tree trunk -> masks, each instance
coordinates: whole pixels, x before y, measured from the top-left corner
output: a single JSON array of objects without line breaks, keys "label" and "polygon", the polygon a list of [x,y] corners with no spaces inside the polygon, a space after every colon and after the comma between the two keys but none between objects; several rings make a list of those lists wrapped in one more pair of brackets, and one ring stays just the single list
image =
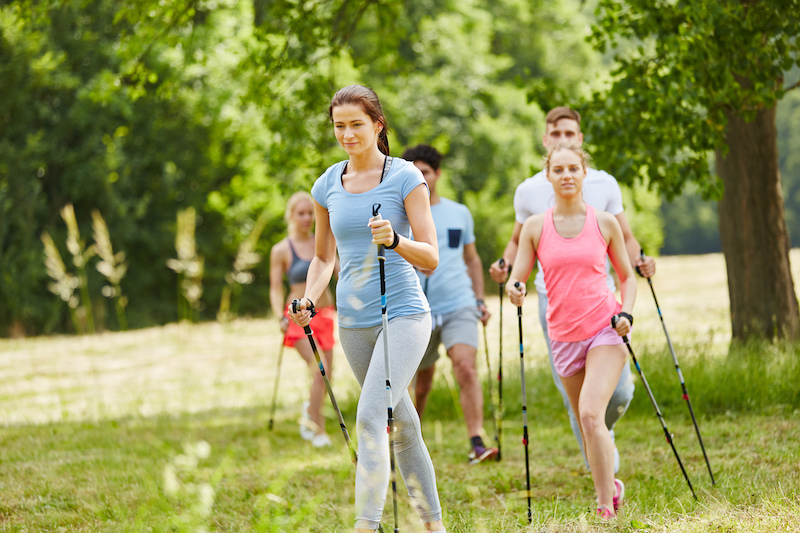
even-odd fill
[{"label": "tree trunk", "polygon": [[724,195],[719,204],[720,235],[727,269],[733,341],[744,341],[751,338],[771,340],[775,338],[796,339],[800,330],[800,314],[789,262],[790,241],[785,221],[777,147],[776,111],[774,107],[759,110],[752,122],[747,122],[740,117],[728,112],[726,134],[729,151],[725,156],[720,149],[716,153],[716,170],[724,184]]}]

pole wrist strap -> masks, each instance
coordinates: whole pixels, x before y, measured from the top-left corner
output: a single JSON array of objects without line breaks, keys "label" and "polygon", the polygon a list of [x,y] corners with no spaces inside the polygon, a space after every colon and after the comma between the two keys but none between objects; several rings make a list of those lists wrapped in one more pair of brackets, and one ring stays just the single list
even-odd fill
[{"label": "pole wrist strap", "polygon": [[386,246],[385,248],[391,250],[396,248],[399,244],[399,236],[397,232],[393,230],[394,236],[393,242],[390,246]]},{"label": "pole wrist strap", "polygon": [[632,326],[634,321],[633,317],[631,314],[624,312],[620,312],[619,311],[618,316],[624,317],[627,319],[628,319],[630,326]]}]

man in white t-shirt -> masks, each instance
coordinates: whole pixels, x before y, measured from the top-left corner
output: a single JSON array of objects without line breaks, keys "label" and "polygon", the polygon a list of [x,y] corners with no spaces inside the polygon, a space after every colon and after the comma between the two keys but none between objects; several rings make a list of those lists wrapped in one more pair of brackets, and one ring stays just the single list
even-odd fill
[{"label": "man in white t-shirt", "polygon": [[[632,265],[646,278],[655,274],[655,262],[651,257],[640,258],[641,247],[633,235],[624,213],[621,191],[616,179],[605,171],[589,168],[583,186],[584,201],[597,210],[609,212],[616,217],[622,229],[626,248]],[[500,266],[499,260],[490,266],[490,275],[495,282],[504,283],[508,276],[508,268],[515,259],[522,225],[529,216],[542,213],[554,205],[554,191],[544,172],[541,171],[518,185],[514,196],[515,222],[513,234],[503,254],[504,266]],[[545,117],[546,130],[541,141],[548,150],[559,142],[570,141],[580,145],[583,141],[583,135],[580,130],[580,114],[567,107],[555,107]],[[547,293],[541,268],[539,268],[534,281],[538,296],[540,322],[545,336],[554,382],[562,396],[574,435],[582,451],[583,447],[579,425],[571,408],[567,394],[554,367],[546,321]],[[615,424],[625,412],[633,396],[634,387],[629,365],[625,365],[620,380],[606,410],[606,422],[613,441]],[[615,291],[615,285],[607,258],[608,286]],[[615,473],[619,468],[619,456],[615,446]]]},{"label": "man in white t-shirt", "polygon": [[473,217],[466,206],[439,196],[436,185],[441,176],[440,163],[443,155],[430,145],[421,144],[405,150],[402,157],[414,163],[420,170],[429,187],[431,210],[436,228],[439,250],[439,265],[434,272],[419,272],[421,284],[430,304],[433,328],[429,344],[416,375],[414,393],[416,408],[421,418],[432,385],[440,344],[444,344],[448,356],[451,360],[455,377],[460,389],[460,402],[470,438],[469,460],[472,465],[498,457],[498,448],[486,447],[481,435],[483,428],[483,393],[477,370],[476,359],[478,343],[478,320],[487,323],[490,316],[483,302],[484,290],[483,267],[476,248]]}]

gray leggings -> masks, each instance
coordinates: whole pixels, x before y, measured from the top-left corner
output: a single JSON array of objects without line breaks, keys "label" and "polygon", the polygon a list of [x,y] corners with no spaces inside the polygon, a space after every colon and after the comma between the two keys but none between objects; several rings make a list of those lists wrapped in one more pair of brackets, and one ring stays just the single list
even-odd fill
[{"label": "gray leggings", "polygon": [[[355,496],[356,515],[355,528],[377,529],[383,512],[390,475],[389,449],[387,431],[387,395],[385,385],[383,327],[379,325],[371,328],[339,328],[340,341],[354,375],[362,387],[357,409],[358,465],[356,473]],[[431,329],[430,313],[393,318],[389,323],[389,349],[393,406],[395,455],[400,472],[407,487],[413,505],[423,523],[440,520],[442,516],[433,465],[422,437],[419,419],[407,389],[418,367],[429,341]]]}]

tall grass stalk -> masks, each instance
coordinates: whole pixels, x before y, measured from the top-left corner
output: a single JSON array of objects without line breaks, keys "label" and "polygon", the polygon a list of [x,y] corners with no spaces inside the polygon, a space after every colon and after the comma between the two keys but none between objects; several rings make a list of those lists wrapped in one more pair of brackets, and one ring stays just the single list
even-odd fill
[{"label": "tall grass stalk", "polygon": [[79,321],[76,312],[80,302],[78,297],[74,293],[80,284],[80,280],[73,274],[67,271],[57,247],[53,239],[47,232],[43,232],[41,236],[44,245],[45,253],[45,264],[48,275],[55,281],[48,284],[48,288],[52,293],[57,295],[67,304],[72,322],[76,332],[80,334],[85,333]]},{"label": "tall grass stalk", "polygon": [[196,212],[194,208],[190,207],[178,212],[175,244],[178,258],[167,260],[167,266],[178,274],[179,278],[178,287],[178,319],[194,322],[197,313],[202,307],[201,299],[203,292],[202,280],[204,271],[204,257],[197,255],[195,234],[196,224]]},{"label": "tall grass stalk", "polygon": [[114,254],[107,225],[98,210],[92,210],[95,249],[101,260],[96,265],[97,270],[108,280],[109,284],[103,287],[102,293],[105,297],[113,298],[119,327],[123,332],[128,329],[127,319],[125,309],[127,305],[127,297],[122,294],[120,283],[127,271],[127,265],[124,251]]},{"label": "tall grass stalk", "polygon": [[81,303],[76,312],[79,319],[85,321],[87,333],[94,333],[95,329],[92,308],[92,304],[88,288],[88,280],[86,266],[90,258],[96,254],[93,246],[87,247],[81,237],[73,205],[68,203],[61,209],[61,215],[68,229],[66,245],[73,259],[79,281],[79,289],[81,296]]},{"label": "tall grass stalk", "polygon": [[261,254],[256,252],[255,248],[268,220],[268,213],[265,211],[260,215],[246,239],[239,246],[233,265],[233,269],[225,275],[226,286],[223,288],[219,312],[217,316],[220,321],[227,322],[236,317],[238,313],[238,307],[243,285],[251,284],[256,278],[251,271],[262,259]]}]

